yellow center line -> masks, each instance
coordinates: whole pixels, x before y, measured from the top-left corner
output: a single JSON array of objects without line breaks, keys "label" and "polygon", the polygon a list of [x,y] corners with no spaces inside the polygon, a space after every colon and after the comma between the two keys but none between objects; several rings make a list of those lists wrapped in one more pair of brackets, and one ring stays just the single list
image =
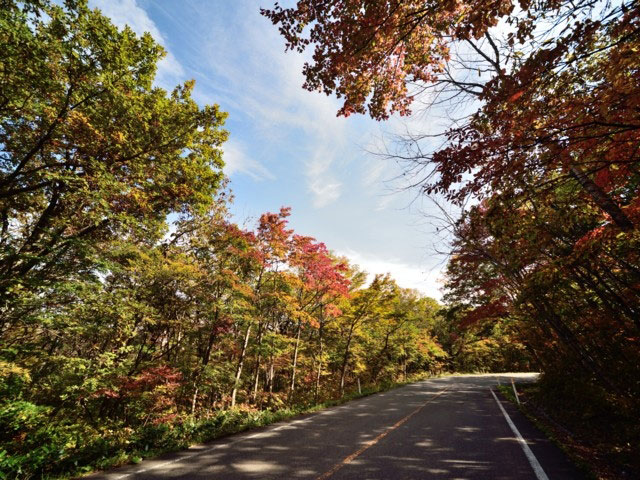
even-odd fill
[{"label": "yellow center line", "polygon": [[448,386],[432,397],[416,409],[390,427],[373,439],[367,442],[357,451],[351,454],[335,465],[329,470],[315,479],[318,480],[325,480],[329,478],[339,470],[351,462],[365,451],[385,437],[392,431],[396,429],[408,421],[412,417],[424,408],[428,404],[437,398],[452,387]]}]

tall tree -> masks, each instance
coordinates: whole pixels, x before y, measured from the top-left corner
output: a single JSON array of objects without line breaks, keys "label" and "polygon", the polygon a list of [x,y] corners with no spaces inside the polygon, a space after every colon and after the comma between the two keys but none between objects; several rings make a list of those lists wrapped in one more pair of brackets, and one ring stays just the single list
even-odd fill
[{"label": "tall tree", "polygon": [[376,275],[371,284],[365,289],[360,289],[353,292],[353,299],[343,317],[340,326],[344,343],[340,371],[340,394],[344,395],[346,385],[347,373],[352,353],[354,340],[365,322],[376,321],[386,315],[394,296],[397,286],[393,280],[387,275]]},{"label": "tall tree", "polygon": [[[385,120],[392,112],[408,113],[411,102],[427,90],[429,105],[456,102],[462,97],[471,98],[480,109],[464,117],[442,135],[443,147],[435,150],[429,147],[430,137],[415,132],[407,138],[407,151],[398,156],[416,176],[415,182],[427,193],[440,193],[462,205],[469,194],[482,195],[493,189],[508,188],[511,177],[541,190],[551,183],[571,179],[580,185],[586,198],[604,212],[625,233],[634,228],[637,211],[639,125],[637,119],[638,89],[637,62],[639,8],[636,2],[606,2],[597,5],[590,1],[564,2],[492,2],[488,1],[440,2],[419,0],[373,1],[355,0],[327,2],[318,0],[302,0],[293,7],[261,10],[280,30],[290,49],[314,48],[313,62],[304,65],[305,89],[335,93],[346,100],[339,114],[363,113],[368,109],[372,117]],[[528,171],[549,173],[532,186]],[[501,23],[507,33],[500,36],[493,27]]]},{"label": "tall tree", "polygon": [[297,315],[296,336],[293,359],[290,389],[292,393],[295,387],[295,379],[300,338],[304,324],[319,328],[320,324],[317,319],[320,315],[325,321],[327,316],[337,316],[340,312],[334,304],[339,298],[347,295],[350,281],[344,275],[347,269],[345,262],[336,262],[331,256],[323,243],[317,243],[310,237],[295,235],[292,240],[292,249],[289,259],[290,266],[296,270],[298,281],[296,298],[297,304]]},{"label": "tall tree", "polygon": [[85,1],[67,1],[62,6],[48,1],[4,2],[2,10],[0,93],[0,300],[3,320],[13,311],[11,304],[18,290],[48,284],[71,273],[90,270],[92,253],[107,240],[125,236],[161,236],[167,214],[190,208],[206,208],[220,184],[222,162],[219,147],[228,134],[220,129],[226,115],[215,106],[199,107],[191,98],[193,81],[177,87],[169,94],[153,85],[157,62],[165,53],[148,34],[138,38],[129,27],[119,30],[98,11],[90,11]]},{"label": "tall tree", "polygon": [[[277,284],[282,269],[285,265],[289,251],[291,238],[293,231],[287,228],[287,218],[290,214],[290,208],[284,207],[277,213],[269,212],[261,215],[255,234],[255,244],[253,252],[254,257],[258,264],[257,271],[252,281],[252,294],[255,307],[253,311],[255,316],[247,316],[244,329],[236,371],[234,386],[231,397],[231,406],[235,405],[237,392],[240,385],[245,358],[252,329],[257,319],[258,335],[258,345],[262,342],[265,324],[269,310],[272,310],[274,297],[277,293],[267,288],[269,283],[273,282]],[[256,363],[256,371],[259,372],[260,366],[260,358]]]}]

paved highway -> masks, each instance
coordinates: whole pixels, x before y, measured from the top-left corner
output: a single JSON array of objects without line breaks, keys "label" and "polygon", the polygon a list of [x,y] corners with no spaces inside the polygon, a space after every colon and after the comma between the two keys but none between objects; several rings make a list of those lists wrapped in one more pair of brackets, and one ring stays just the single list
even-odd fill
[{"label": "paved highway", "polygon": [[490,389],[500,380],[505,384],[511,377],[518,381],[535,380],[534,374],[504,374],[494,375],[454,376],[424,381],[350,402],[344,405],[261,429],[232,436],[138,464],[91,476],[92,479],[154,479],[234,480],[239,479],[393,480],[406,479],[512,479],[533,480],[580,479],[584,478],[558,450],[520,414],[514,406],[494,395]]}]

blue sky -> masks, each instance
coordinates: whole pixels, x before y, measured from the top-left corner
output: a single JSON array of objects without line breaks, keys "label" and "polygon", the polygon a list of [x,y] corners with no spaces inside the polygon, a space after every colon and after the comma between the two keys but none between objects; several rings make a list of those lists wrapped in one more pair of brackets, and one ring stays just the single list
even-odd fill
[{"label": "blue sky", "polygon": [[160,63],[157,83],[167,89],[190,78],[196,79],[195,98],[201,104],[217,103],[230,114],[225,128],[230,132],[230,141],[224,146],[225,171],[230,178],[235,201],[231,209],[238,224],[252,223],[264,211],[276,211],[284,205],[293,207],[290,224],[298,233],[313,236],[371,273],[391,273],[401,286],[416,289],[438,299],[443,258],[434,253],[433,244],[438,242],[422,213],[429,206],[419,199],[415,202],[415,192],[397,192],[390,180],[400,173],[394,164],[369,153],[380,149],[384,139],[407,128],[424,130],[432,127],[426,118],[393,119],[383,124],[362,116],[336,117],[339,100],[303,90],[301,72],[304,56],[284,51],[284,43],[273,26],[259,14],[259,6],[271,6],[271,0],[180,0],[173,1],[129,0],[91,0],[89,5],[99,8],[119,26],[129,24],[138,34],[148,30],[166,49],[169,55]]}]

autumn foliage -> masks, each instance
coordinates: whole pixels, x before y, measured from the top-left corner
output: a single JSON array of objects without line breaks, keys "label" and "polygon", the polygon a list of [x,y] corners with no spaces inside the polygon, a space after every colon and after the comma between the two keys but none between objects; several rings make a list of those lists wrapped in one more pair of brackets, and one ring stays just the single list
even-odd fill
[{"label": "autumn foliage", "polygon": [[[429,136],[409,136],[402,162],[421,175],[415,183],[425,194],[438,195],[463,209],[459,219],[449,222],[451,253],[446,272],[446,306],[400,286],[388,275],[369,276],[320,242],[291,229],[289,207],[261,215],[252,227],[234,224],[227,209],[231,199],[223,172],[224,114],[217,106],[200,106],[192,99],[193,81],[169,91],[154,86],[156,65],[165,53],[149,35],[137,36],[129,28],[119,29],[84,1],[5,1],[0,12],[0,359],[0,470],[8,475],[48,476],[108,465],[148,451],[173,449],[239,428],[239,419],[305,406],[353,394],[358,383],[376,388],[385,383],[438,372],[542,368],[548,386],[568,385],[591,395],[582,403],[626,415],[637,412],[640,395],[640,208],[638,156],[640,141],[640,8],[636,2],[544,1],[306,0],[261,11],[279,28],[290,50],[313,49],[312,60],[304,67],[305,87],[343,98],[340,114],[367,113],[379,120],[396,113],[406,115],[423,100],[432,106],[445,105],[464,113],[438,136],[437,148]],[[634,433],[631,427],[619,451],[630,451]]]},{"label": "autumn foliage", "polygon": [[[288,49],[313,49],[313,57],[304,69],[307,89],[334,93],[345,101],[339,115],[367,112],[377,120],[425,106],[453,120],[439,133],[409,132],[392,158],[405,165],[412,184],[428,195],[461,208],[460,219],[444,219],[451,244],[446,283],[447,319],[470,333],[496,328],[526,347],[547,376],[545,395],[572,389],[585,399],[572,407],[586,418],[600,405],[603,416],[637,419],[640,394],[640,262],[639,253],[640,191],[640,6],[637,2],[543,1],[427,1],[301,0],[289,8],[277,6],[262,12],[279,28]],[[637,430],[631,427],[616,440],[615,456],[636,457],[635,461],[623,459],[624,469],[637,469]]]}]

